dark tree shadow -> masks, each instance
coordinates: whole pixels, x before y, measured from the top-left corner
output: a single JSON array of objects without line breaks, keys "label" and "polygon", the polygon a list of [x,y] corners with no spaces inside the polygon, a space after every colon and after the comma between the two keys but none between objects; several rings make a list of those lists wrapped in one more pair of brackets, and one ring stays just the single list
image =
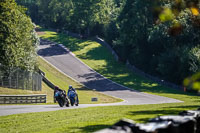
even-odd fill
[{"label": "dark tree shadow", "polygon": [[86,46],[90,44],[87,43],[84,43],[84,45],[80,46],[77,45],[84,42],[86,42],[86,41],[75,38],[70,37],[64,34],[56,34],[56,36],[51,37],[47,38],[53,41],[64,45],[68,48],[73,52],[73,51],[77,51],[82,49]]},{"label": "dark tree shadow", "polygon": [[[87,126],[79,128],[79,130],[80,128],[82,133],[84,132],[85,133],[93,132],[103,129],[110,127],[112,125],[90,125],[88,126]],[[79,127],[74,127],[74,129],[77,129]]]},{"label": "dark tree shadow", "polygon": [[55,45],[50,45],[50,47],[38,50],[38,55],[45,57],[54,56],[58,55],[69,54],[69,53],[70,52],[63,49],[59,47],[61,46]]},{"label": "dark tree shadow", "polygon": [[[139,115],[148,115],[146,114],[151,115],[159,116],[170,115],[177,115],[181,112],[186,110],[190,110],[192,108],[195,110],[200,107],[200,106],[196,105],[189,105],[183,106],[179,106],[173,105],[175,106],[163,107],[163,111],[162,109],[156,110],[150,110],[136,111],[132,111],[127,113],[130,115],[134,115],[132,116],[136,115],[134,116]],[[148,118],[143,118],[139,119],[136,120],[146,122],[150,119]],[[169,109],[166,109],[167,108]]]},{"label": "dark tree shadow", "polygon": [[[81,59],[96,60],[102,60],[106,61],[106,64],[100,69],[94,68],[94,71],[95,70],[103,75],[116,82],[122,85],[124,85],[128,87],[142,92],[160,93],[179,94],[195,96],[196,94],[189,93],[185,93],[181,90],[178,90],[164,86],[139,75],[126,68],[126,65],[122,63],[116,61],[111,53],[107,48],[103,46],[99,46],[99,47],[94,48],[87,52],[86,54],[77,56]],[[64,34],[56,34],[56,36],[48,38],[51,40],[62,44],[63,44],[73,52],[73,51],[77,51],[82,49],[86,46],[91,45],[89,44],[93,42],[89,40],[82,40],[70,37]],[[109,88],[105,86],[110,86],[111,83],[106,80],[98,76],[100,75],[90,74],[86,74],[84,75],[80,75],[78,76],[83,77],[89,80],[88,82],[84,82],[82,83],[90,88],[96,87],[93,89],[104,91]],[[116,88],[114,90],[121,90],[122,88],[112,85],[109,90],[113,90],[114,87]],[[79,43],[83,43],[82,46],[78,45]],[[125,76],[120,76],[120,75],[124,75]],[[49,56],[48,54],[45,56]],[[97,87],[94,86],[99,86]]]}]

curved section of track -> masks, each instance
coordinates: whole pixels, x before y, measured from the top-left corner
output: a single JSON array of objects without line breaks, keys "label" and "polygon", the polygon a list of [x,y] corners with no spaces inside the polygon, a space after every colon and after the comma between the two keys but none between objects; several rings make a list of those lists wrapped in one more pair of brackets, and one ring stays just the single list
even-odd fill
[{"label": "curved section of track", "polygon": [[123,99],[124,101],[119,103],[103,104],[81,104],[77,107],[61,108],[57,105],[18,105],[4,106],[0,106],[0,115],[8,115],[22,113],[37,112],[48,111],[52,111],[64,109],[83,108],[87,107],[102,106],[126,105],[132,105],[151,104],[172,103],[179,102],[183,102],[178,100],[170,98],[154,95],[141,92],[130,89],[124,86],[118,84],[110,80],[105,78],[101,75],[93,70],[78,59],[66,48],[61,45],[47,41],[42,41],[41,45],[39,47],[38,55],[39,55],[43,58],[49,63],[62,72],[67,75],[91,89],[94,89],[107,95]]},{"label": "curved section of track", "polygon": [[174,99],[158,96],[144,93],[133,90],[130,89],[124,86],[118,84],[106,78],[105,78],[101,75],[93,70],[78,59],[66,48],[61,45],[47,41],[42,41],[41,46],[40,44],[38,54],[51,64],[64,73],[68,75],[77,81],[83,84],[87,87],[91,89],[94,89],[103,93],[109,95],[123,99],[127,102],[123,103],[125,105],[148,104],[171,103],[174,102],[181,102],[181,101]]}]

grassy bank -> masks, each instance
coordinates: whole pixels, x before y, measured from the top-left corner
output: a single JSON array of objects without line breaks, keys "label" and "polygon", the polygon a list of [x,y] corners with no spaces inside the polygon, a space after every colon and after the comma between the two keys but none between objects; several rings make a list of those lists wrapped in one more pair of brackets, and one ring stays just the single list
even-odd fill
[{"label": "grassy bank", "polygon": [[134,89],[149,93],[154,94],[171,97],[170,93],[176,93],[178,94],[183,92],[179,91],[178,91],[171,88],[168,88],[157,83],[151,81],[132,72],[123,64],[115,61],[111,53],[107,49],[96,42],[91,40],[82,40],[70,37],[64,34],[57,33],[55,32],[42,30],[43,34],[40,35],[40,37],[57,42],[63,44],[68,48],[80,59],[86,64],[92,68],[96,71],[108,78],[118,83]]},{"label": "grassy bank", "polygon": [[100,107],[94,107],[82,109],[65,110],[49,112],[45,112],[24,114],[5,116],[0,117],[0,131],[5,132],[41,132],[45,133],[50,132],[92,132],[100,129],[105,128],[113,124],[117,121],[122,118],[128,118],[136,121],[137,122],[146,122],[150,118],[155,117],[159,115],[169,115],[176,114],[181,111],[186,110],[196,109],[200,106],[200,101],[199,96],[194,95],[186,93],[162,86],[156,83],[150,81],[132,73],[122,64],[115,62],[112,57],[110,53],[103,47],[98,44],[98,43],[86,40],[84,41],[68,37],[62,34],[58,34],[54,32],[46,31],[42,36],[49,39],[66,45],[72,51],[83,61],[91,67],[105,76],[117,82],[125,85],[129,87],[149,93],[161,95],[178,99],[184,101],[183,103],[174,103],[166,104],[148,105],[126,106]]},{"label": "grassy bank", "polygon": [[0,87],[0,94],[3,95],[24,95],[28,94],[26,95],[31,94],[46,94],[47,96],[47,103],[53,103],[53,90],[50,88],[44,83],[42,83],[42,91],[33,91],[27,90],[17,89],[13,89]]},{"label": "grassy bank", "polygon": [[[91,90],[86,88],[86,87],[81,84],[80,84],[73,80],[69,77],[66,75],[65,75],[56,69],[41,58],[39,57],[38,59],[39,63],[39,67],[44,73],[45,71],[45,75],[47,78],[49,80],[55,85],[62,89],[67,91],[68,90],[68,86],[71,85],[75,88],[76,88],[77,92],[79,96],[80,105],[81,104],[88,104],[105,103],[110,103],[123,101],[120,99],[114,98],[110,96],[105,95],[96,91]],[[97,97],[98,99],[98,101],[96,102],[92,102],[91,99],[93,97]]]},{"label": "grassy bank", "polygon": [[[80,104],[90,104],[105,103],[109,103],[120,102],[123,100],[108,96],[103,94],[96,91],[90,90],[85,87],[82,85],[76,82],[69,77],[63,74],[57,70],[41,58],[39,56],[38,60],[40,69],[45,72],[46,77],[54,84],[62,89],[67,91],[68,90],[68,86],[71,85],[76,88],[79,95],[79,98]],[[0,87],[0,94],[11,95],[16,95],[35,94],[46,94],[47,96],[47,103],[54,103],[53,99],[53,95],[54,91],[44,83],[42,83],[42,91],[34,91],[17,89],[13,89]],[[93,97],[97,97],[98,99],[98,101],[96,102],[92,102],[91,99]]]},{"label": "grassy bank", "polygon": [[43,35],[41,33],[40,37],[59,43],[61,43],[71,50],[74,54],[86,64],[101,74],[110,79],[116,82],[131,88],[145,92],[158,95],[164,96],[181,100],[187,102],[186,97],[196,95],[188,93],[187,93],[163,86],[138,75],[132,72],[123,64],[115,61],[111,53],[107,49],[96,42],[91,40],[82,40],[75,38],[70,37],[64,34],[62,34],[46,30],[42,30]]},{"label": "grassy bank", "polygon": [[95,131],[104,128],[108,127],[116,122],[122,118],[126,118],[131,119],[137,122],[146,122],[149,118],[153,118],[159,115],[172,115],[184,110],[195,109],[199,106],[200,102],[199,98],[194,96],[189,96],[185,98],[186,103],[163,104],[157,105],[148,105],[128,106],[124,106],[102,107],[94,107],[82,109],[72,109],[49,112],[32,113],[26,114],[22,114],[7,116],[1,116],[0,127],[1,132],[5,133],[24,132],[30,132],[47,133],[52,132],[50,133],[54,133],[58,132],[61,133],[68,132],[66,133],[75,132],[86,133]]}]

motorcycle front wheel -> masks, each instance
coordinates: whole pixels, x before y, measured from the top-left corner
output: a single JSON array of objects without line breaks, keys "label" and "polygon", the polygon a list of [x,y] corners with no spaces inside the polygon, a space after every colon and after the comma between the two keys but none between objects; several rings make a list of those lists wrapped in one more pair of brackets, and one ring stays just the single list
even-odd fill
[{"label": "motorcycle front wheel", "polygon": [[57,99],[59,106],[62,107],[64,106],[64,101],[60,99]]}]

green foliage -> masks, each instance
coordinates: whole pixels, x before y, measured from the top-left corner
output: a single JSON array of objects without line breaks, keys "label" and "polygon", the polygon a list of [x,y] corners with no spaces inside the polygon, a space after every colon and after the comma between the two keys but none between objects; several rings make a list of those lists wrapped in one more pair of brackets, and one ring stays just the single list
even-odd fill
[{"label": "green foliage", "polygon": [[[85,0],[37,0],[34,2],[18,1],[18,4],[19,3],[26,6],[27,7],[31,17],[32,17],[35,22],[42,24],[46,27],[50,28],[65,29],[73,31],[79,33],[87,35],[95,35],[97,34],[104,35],[105,30],[107,26],[110,23],[111,19],[115,16],[116,18],[115,7],[115,3],[111,0],[89,0],[91,1]],[[37,13],[37,17],[33,15]],[[39,19],[37,21],[35,17]],[[118,3],[121,4],[120,0]],[[32,7],[37,7],[35,8],[30,8]]]},{"label": "green foliage", "polygon": [[[199,36],[200,32],[200,12],[199,14],[200,2],[197,0],[178,0],[174,1],[168,0],[122,0],[50,0],[31,0],[36,2],[24,1],[19,3],[25,3],[29,9],[29,13],[38,13],[38,22],[42,23],[45,27],[68,30],[87,36],[99,35],[109,42],[119,55],[121,61],[125,63],[127,60],[134,65],[146,72],[159,77],[163,79],[182,84],[182,80],[186,77],[200,70],[193,64],[198,64],[199,60],[191,52],[194,48],[199,49],[198,47],[200,40]],[[32,9],[30,5],[34,5],[39,9],[33,12],[36,8]]]},{"label": "green foliage", "polygon": [[149,119],[164,115],[178,115],[178,113],[187,110],[196,110],[199,106],[200,103],[199,96],[192,96],[181,94],[172,94],[175,98],[186,101],[185,102],[179,103],[156,104],[144,105],[120,106],[114,106],[98,107],[66,109],[55,111],[42,112],[30,113],[19,114],[4,116],[0,116],[1,121],[0,122],[0,128],[1,132],[6,133],[27,132],[50,133],[48,132],[55,133],[61,132],[66,133],[76,133],[74,132],[83,133],[88,133],[96,131],[105,128],[109,127],[118,121],[123,118],[131,119],[137,122],[142,123],[146,123]]},{"label": "green foliage", "polygon": [[198,4],[193,3],[193,8],[184,3],[179,3],[180,9],[177,9],[178,3],[170,1],[166,1],[156,0],[158,1],[138,0],[133,1],[131,0],[127,0],[125,5],[118,18],[116,24],[116,28],[119,33],[116,34],[116,36],[111,38],[112,40],[108,37],[109,42],[113,42],[113,45],[115,49],[120,56],[122,61],[126,62],[127,59],[133,64],[144,71],[162,78],[163,79],[181,84],[184,78],[200,70],[198,66],[199,58],[198,59],[199,53],[194,51],[194,49],[199,50],[198,46],[200,41],[199,34],[200,36],[200,29],[199,31],[200,21],[199,16],[197,8],[200,8]]},{"label": "green foliage", "polygon": [[190,77],[189,77],[184,80],[184,84],[187,88],[188,89],[192,89],[200,91],[200,72],[199,72],[195,74]]},{"label": "green foliage", "polygon": [[[194,110],[198,108],[200,103],[199,96],[193,95],[165,87],[152,82],[148,80],[138,76],[130,72],[125,66],[120,63],[115,61],[111,54],[106,48],[95,42],[87,40],[79,40],[75,38],[72,38],[62,34],[57,34],[54,32],[45,31],[42,37],[64,44],[71,50],[83,61],[92,68],[104,75],[110,79],[119,83],[135,89],[157,95],[178,99],[185,102],[177,103],[158,104],[144,105],[122,106],[102,107],[96,107],[81,109],[74,109],[58,111],[23,114],[12,115],[8,116],[1,116],[0,126],[0,130],[4,132],[71,132],[93,132],[100,129],[108,127],[123,118],[131,119],[137,122],[144,122],[148,121],[148,119],[163,115],[176,115],[180,112],[184,110]],[[58,76],[57,79],[58,80],[68,80],[60,75],[55,71],[53,71],[42,62],[41,63],[46,70],[54,73],[52,77]],[[68,82],[64,81],[63,83],[65,88]]]},{"label": "green foliage", "polygon": [[[148,43],[153,46],[157,45],[161,48],[159,49],[155,49],[153,53],[155,55],[159,58],[156,69],[164,79],[166,79],[170,81],[179,83],[181,84],[184,78],[194,73],[199,71],[200,69],[198,66],[199,58],[198,59],[199,53],[195,51],[200,50],[198,46],[200,41],[199,37],[198,37],[200,33],[199,29],[193,25],[193,21],[192,20],[193,16],[189,10],[185,9],[180,12],[173,20],[169,22],[165,22],[158,24],[154,25],[150,28],[150,32],[148,40]],[[155,48],[157,47],[152,47]]]},{"label": "green foliage", "polygon": [[198,47],[195,47],[189,51],[190,63],[190,71],[194,72],[198,72],[192,75],[193,76],[188,77],[185,79],[184,80],[184,86],[185,86],[189,89],[194,89],[200,91],[200,71],[199,73],[200,69],[200,45],[196,46]]},{"label": "green foliage", "polygon": [[9,73],[14,67],[18,67],[27,70],[32,71],[35,69],[36,63],[36,49],[38,42],[39,42],[36,34],[34,30],[34,26],[31,21],[25,14],[25,9],[22,7],[17,5],[14,0],[4,0],[0,2],[0,51],[1,55],[0,56],[0,62],[1,64],[6,66],[7,68],[6,69]]},{"label": "green foliage", "polygon": [[18,2],[18,4],[23,6],[27,8],[28,8],[26,12],[26,14],[30,16],[33,22],[38,22],[38,21],[40,17],[38,15],[38,11],[37,0],[15,0],[17,4]]}]

